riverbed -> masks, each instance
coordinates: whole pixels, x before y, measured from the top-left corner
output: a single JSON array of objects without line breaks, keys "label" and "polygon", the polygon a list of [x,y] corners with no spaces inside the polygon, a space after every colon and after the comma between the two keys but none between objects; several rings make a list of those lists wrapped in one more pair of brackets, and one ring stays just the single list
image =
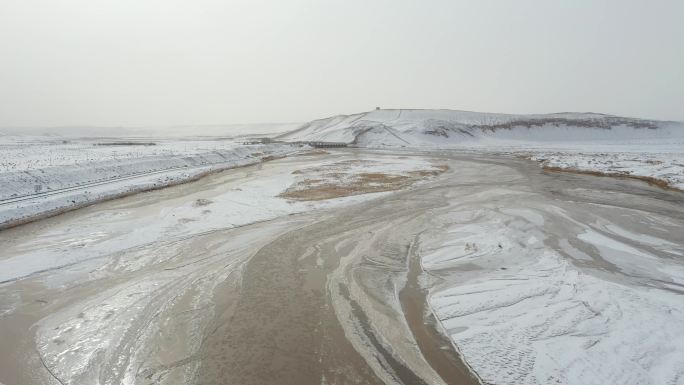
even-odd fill
[{"label": "riverbed", "polygon": [[[208,176],[196,182],[122,198],[0,232],[0,382],[6,384],[340,384],[615,383],[665,383],[681,379],[684,299],[684,195],[635,181],[545,171],[532,161],[503,156],[437,152],[343,149],[277,160]],[[313,201],[283,194],[305,186],[331,185],[333,179],[336,195],[316,194]],[[353,188],[340,188],[344,180],[363,180]],[[634,352],[647,352],[649,360]]]}]

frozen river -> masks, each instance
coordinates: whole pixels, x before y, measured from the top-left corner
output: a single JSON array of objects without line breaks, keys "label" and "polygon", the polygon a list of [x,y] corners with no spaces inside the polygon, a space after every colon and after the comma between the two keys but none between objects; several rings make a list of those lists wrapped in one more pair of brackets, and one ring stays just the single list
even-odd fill
[{"label": "frozen river", "polygon": [[[684,380],[684,193],[661,190],[638,181],[543,171],[533,162],[513,158],[441,152],[386,152],[349,149],[282,159],[207,176],[199,181],[115,200],[0,232],[0,383],[6,384],[474,384],[478,383],[677,384]],[[278,197],[292,185],[316,189],[315,200]],[[357,184],[358,190],[320,183],[326,178]],[[375,180],[395,186],[395,192],[375,188]]]}]

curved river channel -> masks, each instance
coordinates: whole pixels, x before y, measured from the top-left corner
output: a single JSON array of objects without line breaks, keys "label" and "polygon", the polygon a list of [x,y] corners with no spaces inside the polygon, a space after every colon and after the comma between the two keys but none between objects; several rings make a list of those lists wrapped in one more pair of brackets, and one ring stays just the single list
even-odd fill
[{"label": "curved river channel", "polygon": [[[666,292],[680,299],[684,286],[679,281],[684,241],[684,194],[660,190],[637,181],[543,171],[533,162],[509,157],[436,152],[385,152],[365,150],[336,150],[329,153],[287,158],[216,174],[191,183],[111,201],[0,232],[0,384],[431,384],[526,383],[541,364],[533,342],[552,333],[525,334],[519,328],[500,335],[520,335],[521,341],[509,341],[483,328],[495,317],[519,322],[521,316],[500,312],[521,301],[467,308],[465,285],[510,278],[534,257],[553,254],[560,265],[597,282]],[[322,201],[294,202],[276,196],[293,182],[294,175],[328,162],[358,161],[371,162],[391,158],[449,166],[447,172],[429,176],[399,190]],[[646,255],[656,261],[650,267],[612,258],[597,237],[606,237],[627,247],[631,256]],[[561,292],[534,296],[560,305]],[[599,316],[584,309],[571,324]],[[447,302],[455,289],[463,299]],[[529,343],[530,349],[520,352],[509,350]],[[573,368],[564,366],[560,375],[571,376]],[[505,375],[487,365],[493,360]],[[555,337],[573,330],[557,330]]]}]

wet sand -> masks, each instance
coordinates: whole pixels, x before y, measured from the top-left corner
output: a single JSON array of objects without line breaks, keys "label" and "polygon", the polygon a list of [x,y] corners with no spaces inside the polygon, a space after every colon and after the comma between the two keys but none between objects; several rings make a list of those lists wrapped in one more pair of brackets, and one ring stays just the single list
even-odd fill
[{"label": "wet sand", "polygon": [[[478,382],[427,307],[426,292],[419,279],[424,275],[416,249],[417,238],[430,224],[430,218],[452,200],[508,185],[539,192],[539,199],[551,205],[595,204],[610,205],[614,210],[635,208],[665,216],[678,223],[683,222],[682,196],[635,181],[546,172],[530,162],[506,158],[461,156],[453,153],[401,154],[429,159],[452,170],[419,184],[363,202],[279,217],[264,222],[160,241],[105,257],[115,262],[103,268],[82,263],[37,274],[0,285],[0,302],[15,308],[0,315],[0,381],[6,385],[23,384],[137,383],[142,384],[474,384]],[[296,170],[330,156],[349,160],[375,154],[371,151],[345,150],[305,158],[276,160],[263,167],[254,167],[210,176],[198,182],[110,202],[0,233],[0,246],[12,252],[32,238],[34,247],[41,248],[40,239],[65,220],[85,226],[101,213],[122,210],[147,216],[165,201],[213,199],[200,193],[210,187],[223,191],[240,186],[242,178],[258,178]],[[70,336],[88,329],[88,343],[75,350]],[[668,236],[675,242],[684,242],[678,234]],[[492,181],[492,169],[503,176]],[[79,279],[60,281],[65,276],[83,277]],[[142,260],[136,268],[126,262]]]}]

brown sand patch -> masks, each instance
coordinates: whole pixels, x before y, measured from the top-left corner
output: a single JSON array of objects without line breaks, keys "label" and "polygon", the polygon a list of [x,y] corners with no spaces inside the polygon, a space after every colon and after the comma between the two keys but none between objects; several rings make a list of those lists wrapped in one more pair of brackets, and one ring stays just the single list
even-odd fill
[{"label": "brown sand patch", "polygon": [[330,154],[329,152],[321,149],[316,149],[308,151],[307,151],[296,154],[295,156],[309,156],[322,155],[326,155]]},{"label": "brown sand patch", "polygon": [[408,185],[412,178],[408,176],[378,173],[362,173],[350,177],[343,181],[338,178],[332,180],[308,179],[298,182],[278,196],[293,200],[309,201],[330,199],[335,198],[369,193],[390,191],[399,189]]},{"label": "brown sand patch", "polygon": [[413,171],[409,172],[409,175],[421,177],[424,177],[435,176],[447,171],[450,168],[446,165],[438,165],[432,170],[423,170]]},{"label": "brown sand patch", "polygon": [[371,166],[375,163],[367,160],[346,160],[344,161],[340,161],[332,164],[328,164],[314,167],[310,167],[303,170],[297,170],[291,173],[296,174],[302,174],[303,172],[312,173],[324,173],[334,171],[340,171],[349,170],[352,166],[365,165]]},{"label": "brown sand patch", "polygon": [[278,196],[292,200],[307,201],[323,200],[341,197],[371,193],[397,190],[408,186],[419,179],[437,175],[447,170],[447,166],[441,165],[431,170],[421,170],[408,172],[406,175],[375,172],[367,172],[356,174],[347,174],[340,172],[325,173],[326,179],[306,179],[296,183]]},{"label": "brown sand patch", "polygon": [[270,156],[263,157],[261,160],[265,162],[284,158],[286,156],[280,156],[268,155]]},{"label": "brown sand patch", "polygon": [[531,154],[525,153],[523,154],[519,154],[515,155],[516,158],[526,160],[532,160],[533,156]]},{"label": "brown sand patch", "polygon": [[409,176],[378,173],[362,173],[358,175],[360,184],[387,184],[391,185],[409,179]]},{"label": "brown sand patch", "polygon": [[549,166],[542,166],[543,170],[553,172],[566,172],[589,175],[605,177],[614,177],[640,180],[657,187],[668,190],[684,191],[672,186],[665,180],[659,179],[654,177],[634,175],[622,172],[606,172],[586,170],[571,168],[564,168]]}]

